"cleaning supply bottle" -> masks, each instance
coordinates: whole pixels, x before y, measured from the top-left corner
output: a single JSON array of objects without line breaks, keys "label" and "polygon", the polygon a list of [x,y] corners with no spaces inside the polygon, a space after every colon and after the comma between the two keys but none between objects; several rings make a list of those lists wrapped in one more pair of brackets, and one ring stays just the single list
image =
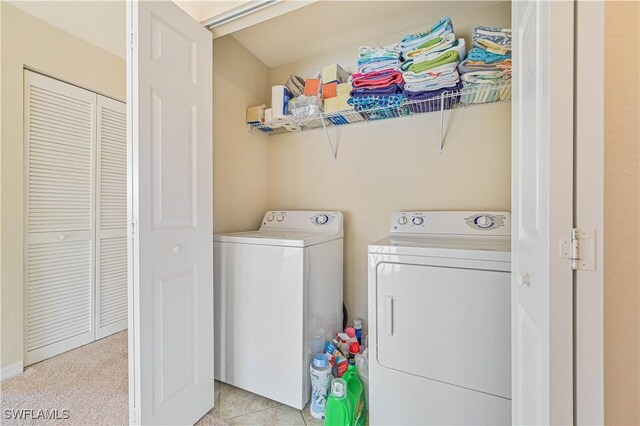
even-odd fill
[{"label": "cleaning supply bottle", "polygon": [[362,320],[357,318],[353,320],[355,321],[354,322],[355,336],[357,340],[359,345],[362,347]]},{"label": "cleaning supply bottle", "polygon": [[350,362],[355,361],[355,357],[360,353],[360,347],[357,341],[354,341],[349,344],[349,358],[348,358]]},{"label": "cleaning supply bottle", "polygon": [[368,372],[368,349],[366,349],[360,354],[356,355],[355,360],[356,370],[359,377],[364,388],[365,400],[366,407],[369,405],[369,390],[368,383],[369,385]]},{"label": "cleaning supply bottle", "polygon": [[342,377],[347,384],[347,398],[349,401],[349,406],[351,410],[351,424],[354,426],[364,426],[367,419],[367,412],[364,400],[364,388],[356,370],[356,366],[355,363],[349,363],[349,367]]},{"label": "cleaning supply bottle", "polygon": [[347,327],[345,330],[345,334],[351,339],[355,339],[356,337],[356,332],[354,327]]},{"label": "cleaning supply bottle", "polygon": [[331,380],[331,392],[329,395],[326,406],[325,425],[328,426],[354,426],[353,421],[353,416],[349,401],[347,385],[346,381],[340,378]]},{"label": "cleaning supply bottle", "polygon": [[331,370],[332,368],[326,354],[321,353],[315,355],[310,367],[310,373],[312,389],[310,412],[314,418],[320,420],[324,419],[328,393],[332,375]]}]

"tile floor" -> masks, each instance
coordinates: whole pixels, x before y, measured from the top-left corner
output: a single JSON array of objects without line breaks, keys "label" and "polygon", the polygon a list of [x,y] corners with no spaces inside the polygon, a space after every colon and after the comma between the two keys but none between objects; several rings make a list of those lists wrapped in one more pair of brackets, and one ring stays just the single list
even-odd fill
[{"label": "tile floor", "polygon": [[317,421],[310,415],[308,406],[301,410],[294,409],[277,402],[232,386],[227,384],[216,381],[215,408],[202,418],[196,425],[205,425],[213,423],[217,420],[232,425],[322,425],[323,421]]}]

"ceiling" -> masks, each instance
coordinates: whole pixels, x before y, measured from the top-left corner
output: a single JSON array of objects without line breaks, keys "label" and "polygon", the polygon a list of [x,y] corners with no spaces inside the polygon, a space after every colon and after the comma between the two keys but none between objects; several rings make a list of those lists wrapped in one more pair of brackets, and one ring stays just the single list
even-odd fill
[{"label": "ceiling", "polygon": [[[10,4],[56,27],[120,57],[124,58],[126,50],[126,4],[124,0],[118,0],[46,1],[7,0]],[[174,0],[178,5],[197,20],[201,21],[227,11],[240,5],[249,0],[225,1],[210,1]]]},{"label": "ceiling", "polygon": [[[420,26],[444,16],[455,15],[455,11],[467,13],[500,1],[373,1],[364,0],[342,1],[322,0],[233,33],[235,38],[270,68],[300,60],[333,49],[356,44]],[[41,1],[8,0],[11,4],[57,27],[124,59],[126,50],[126,4],[124,0]],[[214,16],[228,12],[244,3],[259,1],[255,0],[220,1],[216,0],[173,0],[184,10],[200,22]]]},{"label": "ceiling", "polygon": [[[499,3],[500,1],[379,1],[333,1],[327,0],[318,2],[234,33],[234,37],[266,65],[271,68],[305,59],[330,50],[361,43],[414,28],[424,28],[425,24],[434,22],[443,16],[455,16],[457,12],[467,14],[475,10]],[[304,37],[304,41],[300,43],[300,37]]]},{"label": "ceiling", "polygon": [[118,56],[124,58],[126,46],[125,18],[125,1],[86,0],[84,1],[8,1],[14,6],[48,23]]}]

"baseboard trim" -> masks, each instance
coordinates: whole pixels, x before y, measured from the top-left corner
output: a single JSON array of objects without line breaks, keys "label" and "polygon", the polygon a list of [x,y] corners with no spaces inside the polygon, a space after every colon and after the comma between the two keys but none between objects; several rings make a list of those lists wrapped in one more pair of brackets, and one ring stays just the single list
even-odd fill
[{"label": "baseboard trim", "polygon": [[7,367],[0,369],[0,381],[4,381],[5,380],[23,373],[23,362],[21,361],[16,363],[15,363]]}]

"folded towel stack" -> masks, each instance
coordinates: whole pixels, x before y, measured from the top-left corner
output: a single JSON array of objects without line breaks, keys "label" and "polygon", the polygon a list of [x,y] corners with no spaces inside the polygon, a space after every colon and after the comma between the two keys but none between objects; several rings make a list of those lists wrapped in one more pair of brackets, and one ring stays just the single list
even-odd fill
[{"label": "folded towel stack", "polygon": [[398,44],[393,44],[388,46],[376,47],[362,46],[359,48],[358,73],[362,74],[366,74],[373,71],[390,70],[399,70],[400,62],[400,52]]},{"label": "folded towel stack", "polygon": [[[415,112],[427,112],[442,108],[441,101],[436,98],[445,93],[459,91],[462,87],[457,66],[464,57],[466,48],[464,39],[457,39],[453,31],[453,26],[450,18],[446,17],[441,19],[425,31],[418,34],[404,36],[400,45],[404,61],[401,65],[401,69],[405,83],[403,94],[407,100],[421,100],[426,101],[410,107]],[[446,97],[444,108],[448,109],[457,103],[459,97],[455,95]]]},{"label": "folded towel stack", "polygon": [[353,87],[350,94],[349,104],[353,106],[356,111],[366,112],[369,119],[378,119],[401,115],[396,111],[366,111],[373,109],[390,108],[399,106],[404,98],[402,94],[404,82],[400,68],[400,47],[396,44],[386,46],[376,47],[363,46],[359,48],[358,72],[352,75],[350,81]]},{"label": "folded towel stack", "polygon": [[458,69],[464,88],[461,101],[465,104],[494,102],[501,100],[507,100],[511,98],[511,86],[505,83],[511,79],[511,52],[512,44],[511,29],[480,26],[474,29],[472,37],[474,47],[469,52],[465,60],[458,65]]}]

